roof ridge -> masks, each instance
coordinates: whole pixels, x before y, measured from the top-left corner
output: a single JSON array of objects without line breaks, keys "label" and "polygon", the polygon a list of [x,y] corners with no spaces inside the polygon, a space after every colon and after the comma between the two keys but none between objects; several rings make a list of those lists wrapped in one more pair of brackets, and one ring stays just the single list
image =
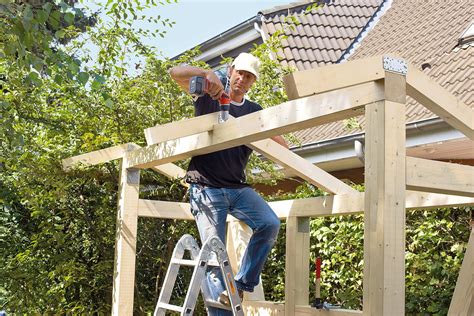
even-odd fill
[{"label": "roof ridge", "polygon": [[342,53],[340,57],[335,63],[339,63],[346,60],[353,52],[357,47],[370,30],[374,27],[383,15],[391,6],[393,0],[382,0],[382,2],[362,29],[346,50]]},{"label": "roof ridge", "polygon": [[266,17],[270,17],[270,18],[282,12],[286,12],[290,11],[290,13],[294,13],[299,11],[300,9],[302,10],[309,6],[314,4],[325,5],[333,1],[334,0],[303,0],[305,1],[292,2],[286,5],[280,5],[273,7],[269,9],[262,10],[257,13],[257,15],[262,15]]}]

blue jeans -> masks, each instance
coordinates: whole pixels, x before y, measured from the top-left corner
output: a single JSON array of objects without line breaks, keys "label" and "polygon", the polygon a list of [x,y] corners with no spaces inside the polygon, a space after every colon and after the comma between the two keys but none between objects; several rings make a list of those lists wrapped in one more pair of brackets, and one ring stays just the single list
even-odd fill
[{"label": "blue jeans", "polygon": [[[226,221],[227,213],[244,222],[252,229],[253,233],[243,257],[240,269],[235,278],[237,288],[244,291],[253,292],[254,288],[259,282],[262,270],[267,257],[276,240],[279,231],[280,223],[279,219],[263,198],[256,193],[252,188],[248,187],[234,189],[230,188],[218,188],[206,186],[199,184],[191,184],[189,191],[190,197],[191,211],[195,218],[200,235],[201,241],[205,241],[209,236],[216,235],[225,243]],[[219,268],[211,268],[207,274],[207,281],[213,299],[217,300],[221,292],[226,288]],[[210,308],[208,312],[211,316],[232,315],[231,311],[225,311],[220,309]]]}]

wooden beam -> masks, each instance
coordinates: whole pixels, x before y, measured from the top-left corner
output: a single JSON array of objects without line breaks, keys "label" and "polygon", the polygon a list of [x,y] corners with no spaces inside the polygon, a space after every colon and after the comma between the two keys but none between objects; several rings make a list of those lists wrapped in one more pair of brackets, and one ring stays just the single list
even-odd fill
[{"label": "wooden beam", "polygon": [[406,173],[407,189],[420,191],[441,193],[474,197],[474,167],[470,166],[411,157],[406,157],[406,164],[407,168]]},{"label": "wooden beam", "polygon": [[138,205],[138,216],[143,217],[151,217],[167,219],[194,220],[194,218],[190,210],[190,203],[185,203],[164,201],[140,199]]},{"label": "wooden beam", "polygon": [[179,121],[169,123],[148,128],[144,130],[147,145],[157,144],[166,141],[176,139],[187,136],[212,130],[213,126],[217,123],[218,112],[208,114]]},{"label": "wooden beam", "polygon": [[135,268],[138,213],[140,171],[137,169],[127,169],[122,160],[120,180],[118,208],[117,213],[116,236],[114,270],[113,292],[112,315],[133,315]]},{"label": "wooden beam", "polygon": [[72,157],[66,158],[62,160],[63,170],[67,171],[74,167],[74,166],[82,164],[82,165],[89,166],[107,162],[117,159],[121,159],[124,155],[127,150],[135,149],[135,145],[132,143],[128,143],[91,152]]},{"label": "wooden beam", "polygon": [[[239,221],[236,219],[232,219],[228,221],[227,229],[226,244],[229,259],[235,276],[240,268],[242,259],[246,250],[251,237],[253,233],[251,228],[243,222]],[[253,292],[244,292],[244,301],[264,301],[265,299],[263,288],[261,280],[260,280],[259,284],[255,287]]]},{"label": "wooden beam", "polygon": [[316,309],[310,306],[296,306],[295,312],[295,316],[350,316],[363,315],[363,312],[358,310],[337,309],[325,310]]},{"label": "wooden beam", "polygon": [[438,208],[447,208],[457,206],[473,206],[474,198],[464,197],[460,196],[443,194],[433,193],[429,193],[413,191],[406,191],[406,201],[405,205],[407,210],[425,209]]},{"label": "wooden beam", "polygon": [[472,140],[474,140],[474,110],[458,99],[444,88],[435,82],[426,75],[412,66],[409,66],[407,77],[407,94],[444,120]]},{"label": "wooden beam", "polygon": [[389,315],[404,315],[405,309],[405,188],[405,138],[405,104],[396,101],[405,101],[405,76],[387,72],[384,83],[386,95],[390,100],[371,104],[366,107],[366,120],[365,181],[366,192],[365,197],[364,226],[364,268],[363,291],[363,307],[364,315],[384,316]]},{"label": "wooden beam", "polygon": [[295,315],[295,309],[296,305],[309,305],[309,276],[310,238],[309,217],[296,217],[292,216],[287,218],[286,223],[286,247],[285,270],[285,316],[291,316]]},{"label": "wooden beam", "polygon": [[280,302],[258,301],[248,301],[244,300],[242,304],[243,306],[244,314],[248,316],[284,316],[285,310],[285,306],[284,302]]},{"label": "wooden beam", "polygon": [[449,316],[462,315],[474,315],[474,229],[472,229],[460,271],[448,313]]},{"label": "wooden beam", "polygon": [[[283,316],[285,312],[286,304],[283,302],[255,301],[243,301],[243,307],[245,315],[254,316]],[[295,308],[295,316],[351,316],[362,315],[363,313],[362,311],[354,310],[338,309],[326,310],[319,310],[307,305],[297,305]]]},{"label": "wooden beam", "polygon": [[283,81],[288,98],[292,100],[313,95],[364,83],[384,78],[385,73],[382,62],[383,56],[368,57],[370,58],[356,60],[343,63],[314,68],[312,69],[294,72],[283,77]]},{"label": "wooden beam", "polygon": [[[91,152],[68,158],[62,160],[63,170],[67,171],[71,170],[74,166],[81,165],[89,166],[108,162],[117,159],[122,159],[127,151],[134,150],[142,147],[134,143],[127,143]],[[186,171],[175,164],[169,163],[154,167],[151,168],[171,179],[184,178]],[[186,187],[189,185],[182,180],[181,184]]]},{"label": "wooden beam", "polygon": [[[355,116],[363,112],[363,105],[383,99],[383,92],[380,84],[369,83],[366,84],[339,90],[320,95],[288,102],[234,119],[221,124],[214,125],[214,129],[210,132],[205,132],[149,146],[127,154],[129,163],[128,167],[145,168],[187,158],[194,155],[207,153],[252,142],[293,131],[344,119]],[[186,126],[186,120],[182,122]]]},{"label": "wooden beam", "polygon": [[[321,169],[294,153],[271,140],[267,139],[250,143],[248,146],[258,152],[284,167],[291,170],[297,175],[309,182],[331,193],[340,194],[351,193],[355,193],[356,191],[335,177]],[[183,128],[183,124],[175,122],[146,129],[145,132],[147,140],[147,144],[151,145],[166,141],[188,136],[197,133],[207,132],[212,130],[217,121],[217,113],[212,113],[190,119],[187,123],[188,129]]]},{"label": "wooden beam", "polygon": [[[290,216],[299,217],[343,216],[341,215],[360,214],[364,212],[364,205],[365,193],[361,192],[355,194],[328,196],[271,202],[268,203],[280,219],[285,219]],[[405,204],[407,210],[445,208],[456,206],[474,206],[474,198],[442,194],[411,191],[407,191]],[[140,199],[138,215],[144,217],[167,218],[171,219],[194,220],[190,212],[190,207],[188,203],[148,200]],[[234,220],[231,216],[228,221]]]},{"label": "wooden beam", "polygon": [[268,203],[280,219],[284,219],[287,217],[314,217],[362,213],[364,209],[364,193],[362,192],[353,194],[329,196],[279,201]]},{"label": "wooden beam", "polygon": [[352,194],[358,192],[340,180],[325,171],[314,165],[312,163],[287,149],[272,140],[267,139],[251,143],[249,147],[260,153],[273,161],[286,168],[293,170],[298,176],[312,184],[317,186],[328,192],[336,194]]}]

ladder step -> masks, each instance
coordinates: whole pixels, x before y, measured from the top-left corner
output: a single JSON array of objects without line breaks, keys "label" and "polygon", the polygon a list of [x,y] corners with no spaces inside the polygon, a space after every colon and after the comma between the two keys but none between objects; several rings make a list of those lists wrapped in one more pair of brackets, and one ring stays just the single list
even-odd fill
[{"label": "ladder step", "polygon": [[196,266],[198,264],[198,260],[194,260],[182,259],[172,258],[171,260],[171,264],[181,265],[188,266]]},{"label": "ladder step", "polygon": [[181,306],[174,305],[160,302],[157,307],[160,308],[161,308],[168,310],[172,310],[181,313],[183,311],[183,307]]},{"label": "ladder step", "polygon": [[[198,260],[192,260],[184,259],[172,258],[171,260],[171,264],[181,265],[186,266],[196,266],[198,262]],[[218,261],[210,260],[208,262],[208,266],[218,267],[219,265]]]},{"label": "ladder step", "polygon": [[212,300],[206,300],[205,305],[209,307],[213,307],[221,309],[229,310],[233,310],[232,309],[230,306],[224,305],[216,301]]}]

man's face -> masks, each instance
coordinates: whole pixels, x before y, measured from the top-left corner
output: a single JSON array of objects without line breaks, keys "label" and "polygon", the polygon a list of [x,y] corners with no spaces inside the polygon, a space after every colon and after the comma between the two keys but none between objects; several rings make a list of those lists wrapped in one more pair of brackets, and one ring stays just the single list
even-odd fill
[{"label": "man's face", "polygon": [[230,71],[231,71],[230,78],[230,83],[233,93],[240,95],[244,95],[251,87],[256,80],[256,77],[251,73],[246,71],[240,70],[236,70],[232,67]]}]

